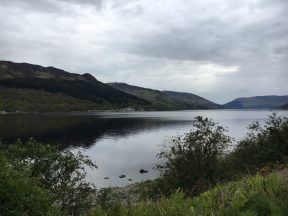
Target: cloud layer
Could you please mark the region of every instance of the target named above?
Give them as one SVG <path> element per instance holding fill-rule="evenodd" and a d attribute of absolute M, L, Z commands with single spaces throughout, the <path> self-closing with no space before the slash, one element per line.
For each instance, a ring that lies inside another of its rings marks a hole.
<path fill-rule="evenodd" d="M 164 90 L 164 89 L 191 92 L 221 103 L 226 102 L 238 96 L 245 96 L 275 94 L 283 95 L 288 93 L 288 0 L 244 0 L 240 1 L 226 0 L 156 0 L 85 0 L 81 1 L 73 0 L 2 0 L 0 4 L 0 59 L 56 66 L 71 72 L 84 73 L 88 72 L 105 82 L 117 81 Z"/>

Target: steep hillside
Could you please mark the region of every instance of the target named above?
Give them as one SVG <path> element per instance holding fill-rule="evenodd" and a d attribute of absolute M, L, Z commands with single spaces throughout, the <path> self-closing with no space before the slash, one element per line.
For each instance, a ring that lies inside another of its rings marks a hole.
<path fill-rule="evenodd" d="M 125 83 L 107 83 L 114 88 L 138 97 L 147 101 L 151 103 L 151 106 L 149 106 L 150 109 L 163 110 L 173 110 L 188 109 L 189 106 L 186 104 L 178 101 L 165 94 L 160 91 L 147 88 L 144 88 L 136 86 L 129 85 Z"/>
<path fill-rule="evenodd" d="M 83 74 L 83 75 L 72 73 L 70 73 L 60 69 L 52 67 L 43 67 L 39 65 L 35 65 L 26 63 L 16 63 L 8 61 L 0 61 L 0 79 L 18 79 L 20 78 L 25 79 L 33 78 L 61 80 L 78 81 L 80 80 L 85 81 L 95 81 L 96 79 L 91 74 L 87 73 Z"/>
<path fill-rule="evenodd" d="M 168 95 L 173 98 L 179 101 L 181 101 L 187 104 L 196 109 L 198 108 L 199 109 L 216 109 L 221 108 L 221 105 L 217 104 L 213 102 L 203 98 L 197 95 L 189 93 L 181 92 L 167 91 L 163 91 L 164 94 Z"/>
<path fill-rule="evenodd" d="M 90 74 L 84 74 L 82 75 L 70 73 L 53 67 L 45 67 L 24 63 L 16 63 L 5 61 L 0 61 L 0 86 L 10 89 L 30 89 L 47 92 L 55 94 L 60 94 L 86 101 L 83 103 L 94 103 L 99 107 L 103 106 L 113 108 L 118 108 L 130 106 L 139 107 L 150 104 L 146 101 L 118 90 L 98 81 Z M 34 102 L 38 104 L 37 97 Z M 77 105 L 74 110 L 78 110 Z"/>
<path fill-rule="evenodd" d="M 134 95 L 147 101 L 152 104 L 151 108 L 154 108 L 158 110 L 172 110 L 195 109 L 208 109 L 219 108 L 220 106 L 196 95 L 191 94 L 187 93 L 182 93 L 167 91 L 162 92 L 157 90 L 135 86 L 129 85 L 125 83 L 107 83 L 111 86 L 126 93 Z"/>
<path fill-rule="evenodd" d="M 59 93 L 53 93 L 41 90 L 12 88 L 0 87 L 0 111 L 3 110 L 7 112 L 14 112 L 18 111 L 23 112 L 52 112 L 59 111 L 63 112 L 72 111 L 83 111 L 99 109 L 107 109 L 112 104 L 97 104 L 87 100 L 83 100 Z"/>
<path fill-rule="evenodd" d="M 234 109 L 269 109 L 278 108 L 288 103 L 288 96 L 256 96 L 254 97 L 248 97 L 238 98 L 230 102 L 223 105 L 223 108 Z"/>

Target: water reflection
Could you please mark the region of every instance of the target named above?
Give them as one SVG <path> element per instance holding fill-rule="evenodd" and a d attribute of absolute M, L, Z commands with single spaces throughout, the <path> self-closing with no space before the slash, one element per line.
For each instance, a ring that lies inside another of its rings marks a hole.
<path fill-rule="evenodd" d="M 63 149 L 68 148 L 74 151 L 80 150 L 85 152 L 92 160 L 96 162 L 99 168 L 95 171 L 88 170 L 88 180 L 94 183 L 99 187 L 114 186 L 122 186 L 131 183 L 127 178 L 131 178 L 133 182 L 156 178 L 158 174 L 152 168 L 159 162 L 155 156 L 159 153 L 164 140 L 177 134 L 182 134 L 189 131 L 192 126 L 193 118 L 198 115 L 208 117 L 224 126 L 228 127 L 230 136 L 238 139 L 244 136 L 246 132 L 246 127 L 253 121 L 258 121 L 263 122 L 273 113 L 269 111 L 237 110 L 208 110 L 200 111 L 150 112 L 120 113 L 78 113 L 56 114 L 26 114 L 0 115 L 0 137 L 5 140 L 12 141 L 18 138 L 25 140 L 32 136 L 41 142 L 59 145 Z M 288 111 L 278 111 L 278 115 L 288 116 Z M 142 168 L 149 172 L 142 175 L 139 171 Z M 119 179 L 121 174 L 126 175 L 126 178 Z M 110 179 L 103 179 L 108 176 Z"/>
<path fill-rule="evenodd" d="M 124 117 L 115 118 L 99 115 L 59 114 L 55 115 L 51 114 L 36 114 L 11 114 L 7 115 L 0 115 L 0 137 L 5 140 L 11 142 L 15 141 L 17 139 L 26 140 L 33 137 L 42 142 L 52 144 L 58 145 L 62 148 L 74 148 L 76 147 L 89 148 L 100 140 L 108 137 L 116 139 L 120 137 L 125 137 L 147 130 L 154 130 L 161 127 L 177 126 L 178 125 L 189 124 L 192 120 L 183 121 L 181 120 L 170 120 L 158 118 L 122 118 Z"/>

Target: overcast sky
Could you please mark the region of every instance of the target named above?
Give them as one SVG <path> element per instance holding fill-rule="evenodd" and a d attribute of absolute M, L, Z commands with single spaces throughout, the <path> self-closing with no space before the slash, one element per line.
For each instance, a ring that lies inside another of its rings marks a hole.
<path fill-rule="evenodd" d="M 90 73 L 102 82 L 125 82 L 130 84 L 162 90 L 184 91 L 197 94 L 219 103 L 223 103 L 240 96 L 269 95 L 273 94 L 280 95 L 288 94 L 288 0 L 132 0 L 0 0 L 0 59 L 37 64 L 57 67 L 75 73 Z"/>

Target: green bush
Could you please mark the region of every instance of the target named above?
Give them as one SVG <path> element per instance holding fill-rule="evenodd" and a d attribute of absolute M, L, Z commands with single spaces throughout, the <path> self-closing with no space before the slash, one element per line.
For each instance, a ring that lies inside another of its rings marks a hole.
<path fill-rule="evenodd" d="M 96 165 L 85 156 L 80 153 L 75 155 L 68 151 L 60 151 L 55 147 L 48 145 L 41 144 L 32 139 L 25 143 L 19 141 L 15 144 L 7 145 L 2 144 L 0 152 L 2 156 L 2 161 L 1 165 L 5 171 L 2 170 L 1 188 L 4 188 L 6 183 L 11 183 L 10 188 L 13 193 L 7 193 L 5 190 L 1 191 L 1 200 L 0 207 L 4 210 L 0 213 L 9 214 L 13 202 L 8 201 L 18 197 L 17 205 L 26 207 L 31 197 L 30 211 L 37 211 L 42 209 L 43 213 L 48 207 L 59 210 L 62 215 L 78 215 L 88 211 L 93 205 L 93 196 L 94 190 L 92 186 L 84 180 L 85 176 L 84 165 L 96 168 Z M 21 214 L 26 214 L 26 209 L 22 208 L 18 211 L 23 210 Z M 19 188 L 23 179 L 26 182 Z"/>
<path fill-rule="evenodd" d="M 263 127 L 257 122 L 255 122 L 249 126 L 249 132 L 246 138 L 245 138 L 239 142 L 235 150 L 231 153 L 227 159 L 228 166 L 233 169 L 229 173 L 253 173 L 257 172 L 261 168 L 276 163 L 287 164 L 288 160 L 288 118 L 284 117 L 278 117 L 275 113 L 269 117 Z"/>
<path fill-rule="evenodd" d="M 213 122 L 211 119 L 205 118 L 199 116 L 196 117 L 193 129 L 188 133 L 183 136 L 177 136 L 172 138 L 171 142 L 158 156 L 160 158 L 165 160 L 164 164 L 158 165 L 161 175 L 159 181 L 158 187 L 162 187 L 162 194 L 169 194 L 179 188 L 180 188 L 190 195 L 196 195 L 206 190 L 217 183 L 218 179 L 219 166 L 220 162 L 224 157 L 228 147 L 231 143 L 231 138 L 225 134 L 227 130 Z"/>
<path fill-rule="evenodd" d="M 10 165 L 6 157 L 0 154 L 0 215 L 44 215 L 55 212 L 54 213 L 58 212 L 56 208 L 51 207 L 53 203 L 53 196 L 45 189 L 40 186 L 36 178 L 31 178 L 25 171 L 17 170 Z"/>
<path fill-rule="evenodd" d="M 279 164 L 285 166 L 288 161 L 288 119 L 284 117 L 280 117 L 273 113 L 268 119 L 262 127 L 257 121 L 249 126 L 249 131 L 246 137 L 237 143 L 235 149 L 231 151 L 228 147 L 232 144 L 232 139 L 226 135 L 226 130 L 209 119 L 196 116 L 192 131 L 182 136 L 173 137 L 170 144 L 159 154 L 159 158 L 164 159 L 164 164 L 158 165 L 160 172 L 160 178 L 148 184 L 144 191 L 144 196 L 157 197 L 173 193 L 177 188 L 181 188 L 189 196 L 198 194 L 212 187 L 217 183 L 237 179 L 244 175 L 254 174 L 262 168 L 267 166 L 274 168 L 280 167 Z"/>

